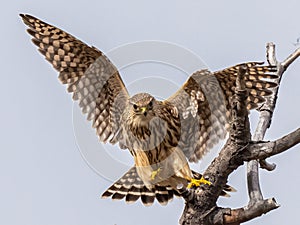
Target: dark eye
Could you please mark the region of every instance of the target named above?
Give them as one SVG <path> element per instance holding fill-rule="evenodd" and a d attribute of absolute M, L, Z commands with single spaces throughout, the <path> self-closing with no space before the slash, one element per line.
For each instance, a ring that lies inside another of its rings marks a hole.
<path fill-rule="evenodd" d="M 136 104 L 133 104 L 133 108 L 136 110 L 138 108 Z"/>
<path fill-rule="evenodd" d="M 153 106 L 153 102 L 152 101 L 148 104 L 150 108 L 151 107 Z"/>

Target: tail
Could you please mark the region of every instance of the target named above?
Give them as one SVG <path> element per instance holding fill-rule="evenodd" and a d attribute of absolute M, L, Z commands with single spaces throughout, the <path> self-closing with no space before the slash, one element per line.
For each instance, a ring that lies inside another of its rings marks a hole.
<path fill-rule="evenodd" d="M 125 198 L 126 203 L 132 203 L 136 201 L 140 198 L 142 202 L 145 206 L 149 206 L 153 204 L 155 198 L 160 204 L 165 205 L 172 200 L 174 195 L 180 196 L 179 194 L 169 186 L 164 186 L 154 185 L 152 189 L 147 188 L 143 182 L 138 175 L 135 167 L 133 167 L 126 173 L 117 181 L 102 194 L 102 198 L 106 198 L 110 197 L 115 200 L 120 200 Z"/>
<path fill-rule="evenodd" d="M 102 194 L 101 198 L 107 198 L 111 197 L 114 200 L 121 200 L 125 198 L 126 203 L 132 203 L 136 202 L 140 197 L 142 202 L 146 206 L 152 205 L 155 199 L 162 205 L 165 205 L 172 200 L 174 196 L 179 197 L 181 196 L 179 192 L 175 189 L 170 186 L 165 186 L 155 185 L 151 188 L 147 188 L 143 182 L 138 175 L 135 167 L 133 167 L 126 173 L 117 181 Z M 228 185 L 226 185 L 221 194 L 221 196 L 231 196 L 226 192 L 232 192 L 236 190 Z M 194 177 L 200 179 L 202 175 L 198 173 L 193 171 Z"/>

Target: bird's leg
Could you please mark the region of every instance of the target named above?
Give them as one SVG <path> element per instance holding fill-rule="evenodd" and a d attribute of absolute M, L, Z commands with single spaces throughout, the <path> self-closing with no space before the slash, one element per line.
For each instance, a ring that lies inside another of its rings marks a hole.
<path fill-rule="evenodd" d="M 191 188 L 195 186 L 196 187 L 201 186 L 199 185 L 204 184 L 211 185 L 211 182 L 203 178 L 203 175 L 200 179 L 196 179 L 192 178 L 191 179 L 187 187 L 187 188 Z"/>
<path fill-rule="evenodd" d="M 161 168 L 156 169 L 158 170 L 153 170 L 151 174 L 151 180 L 154 180 L 155 178 L 161 170 Z"/>

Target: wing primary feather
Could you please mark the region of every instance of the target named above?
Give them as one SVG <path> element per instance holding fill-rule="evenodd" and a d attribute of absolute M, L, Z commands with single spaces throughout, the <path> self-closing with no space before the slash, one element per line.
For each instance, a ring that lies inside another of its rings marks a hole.
<path fill-rule="evenodd" d="M 73 100 L 78 101 L 83 114 L 87 114 L 87 119 L 92 120 L 95 128 L 99 136 L 99 140 L 105 142 L 111 137 L 116 135 L 110 133 L 118 131 L 121 125 L 121 115 L 126 107 L 129 96 L 124 84 L 116 68 L 104 54 L 94 46 L 89 46 L 68 33 L 58 28 L 30 15 L 24 14 L 20 14 L 23 21 L 28 27 L 27 31 L 32 38 L 33 44 L 37 46 L 39 51 L 45 58 L 59 73 L 58 78 L 62 84 L 67 84 L 67 91 L 73 93 Z M 114 139 L 114 142 L 122 141 Z"/>

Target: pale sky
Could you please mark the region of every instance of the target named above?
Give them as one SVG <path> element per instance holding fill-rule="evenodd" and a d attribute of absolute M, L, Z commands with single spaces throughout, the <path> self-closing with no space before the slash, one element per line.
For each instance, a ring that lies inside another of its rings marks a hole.
<path fill-rule="evenodd" d="M 13 225 L 115 225 L 128 225 L 177 224 L 184 206 L 182 199 L 175 199 L 165 207 L 161 206 L 157 203 L 150 207 L 145 207 L 139 202 L 129 205 L 122 201 L 114 201 L 98 198 L 133 162 L 128 152 L 105 146 L 98 142 L 95 133 L 75 106 L 73 115 L 73 104 L 71 97 L 57 79 L 57 72 L 46 62 L 33 45 L 18 14 L 27 13 L 40 18 L 67 31 L 90 45 L 94 45 L 104 52 L 110 53 L 115 61 L 119 60 L 113 51 L 129 43 L 142 42 L 150 40 L 172 44 L 191 51 L 188 57 L 177 56 L 188 64 L 192 55 L 196 55 L 213 71 L 246 61 L 265 61 L 265 44 L 271 41 L 276 43 L 278 60 L 282 60 L 296 49 L 293 44 L 300 35 L 299 16 L 300 2 L 296 0 L 278 1 L 224 1 L 216 3 L 198 0 L 187 0 L 143 1 L 139 0 L 117 1 L 51 1 L 25 0 L 23 1 L 8 1 L 2 6 L 1 20 L 2 34 L 0 38 L 2 67 L 1 82 L 2 109 L 0 119 L 1 128 L 0 187 L 0 224 Z M 261 185 L 265 197 L 275 197 L 281 208 L 247 223 L 249 225 L 271 225 L 297 224 L 300 198 L 298 194 L 300 179 L 299 175 L 300 147 L 296 146 L 291 150 L 268 160 L 277 164 L 276 170 L 272 172 L 261 171 Z M 180 68 L 148 62 L 128 66 L 121 69 L 121 74 L 132 93 L 140 89 L 157 91 L 157 95 L 170 95 L 183 83 L 187 76 Z M 271 128 L 267 133 L 266 140 L 274 140 L 299 127 L 300 63 L 298 59 L 287 71 L 281 85 L 278 102 Z M 239 191 L 230 198 L 220 198 L 219 205 L 226 207 L 241 207 L 248 203 L 245 174 L 245 169 L 243 165 L 229 177 L 229 183 Z M 202 172 L 218 151 L 217 148 L 198 165 L 192 167 Z M 252 127 L 256 126 L 256 114 L 252 111 Z M 101 154 L 115 158 L 112 162 L 100 157 Z M 131 56 L 136 53 L 125 51 L 121 57 Z M 84 154 L 96 154 L 94 160 Z M 161 55 L 173 56 L 162 50 Z M 160 86 L 152 85 L 156 82 L 160 82 Z"/>

